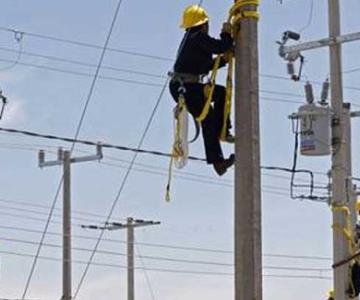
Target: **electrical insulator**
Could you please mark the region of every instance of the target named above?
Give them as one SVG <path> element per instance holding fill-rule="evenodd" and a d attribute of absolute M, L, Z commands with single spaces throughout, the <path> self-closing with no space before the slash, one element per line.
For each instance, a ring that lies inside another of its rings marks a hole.
<path fill-rule="evenodd" d="M 292 63 L 291 61 L 287 63 L 287 71 L 291 78 L 292 77 L 295 75 L 295 70 L 293 62 Z"/>
<path fill-rule="evenodd" d="M 322 85 L 321 102 L 319 103 L 324 104 L 326 103 L 328 98 L 330 85 L 328 77 L 323 83 Z"/>
<path fill-rule="evenodd" d="M 64 159 L 64 153 L 62 148 L 59 148 L 58 151 L 57 155 L 58 153 L 58 161 L 63 161 Z"/>
<path fill-rule="evenodd" d="M 310 82 L 307 82 L 305 85 L 305 92 L 307 104 L 308 103 L 310 104 L 314 102 L 314 99 L 313 90 L 312 86 Z"/>
<path fill-rule="evenodd" d="M 40 150 L 38 154 L 38 159 L 40 167 L 44 162 L 45 160 L 45 154 L 44 150 Z"/>
<path fill-rule="evenodd" d="M 99 160 L 103 158 L 102 148 L 102 144 L 99 142 L 96 146 L 96 151 L 97 155 L 99 158 Z"/>

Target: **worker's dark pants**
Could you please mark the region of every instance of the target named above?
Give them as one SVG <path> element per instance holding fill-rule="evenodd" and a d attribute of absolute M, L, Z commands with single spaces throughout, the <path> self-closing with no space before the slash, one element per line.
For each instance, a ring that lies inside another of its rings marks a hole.
<path fill-rule="evenodd" d="M 210 108 L 207 116 L 201 123 L 207 163 L 212 164 L 224 160 L 219 138 L 220 136 L 223 122 L 225 103 L 225 98 L 226 92 L 225 87 L 216 84 L 213 95 L 213 104 Z M 197 83 L 185 83 L 184 86 L 186 90 L 184 95 L 186 104 L 188 110 L 194 117 L 198 117 L 202 111 L 207 99 L 204 93 L 204 88 L 205 84 Z M 171 81 L 170 86 L 170 91 L 173 98 L 177 103 L 179 96 L 179 91 L 180 83 Z M 228 128 L 230 128 L 230 123 L 228 119 Z"/>

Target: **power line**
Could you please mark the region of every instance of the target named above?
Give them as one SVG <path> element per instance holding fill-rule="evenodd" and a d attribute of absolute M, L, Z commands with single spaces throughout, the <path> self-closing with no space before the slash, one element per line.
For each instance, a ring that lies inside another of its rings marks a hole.
<path fill-rule="evenodd" d="M 85 42 L 72 40 L 53 36 L 36 33 L 19 30 L 7 27 L 0 27 L 0 30 L 9 32 L 16 33 L 18 32 L 31 37 L 35 37 L 37 38 L 51 40 L 57 42 L 65 43 L 74 45 L 79 46 L 101 50 L 103 49 L 103 46 L 98 45 Z M 159 60 L 166 61 L 172 61 L 172 59 L 165 57 L 132 51 L 125 50 L 117 48 L 109 47 L 106 49 L 111 52 L 115 52 L 129 55 Z"/>
<path fill-rule="evenodd" d="M 159 96 L 143 133 L 141 137 L 135 152 L 128 168 L 115 198 L 112 205 L 108 216 L 105 222 L 109 221 L 117 204 L 119 200 L 126 183 L 134 164 L 140 149 L 144 141 L 151 124 L 154 117 L 163 95 L 167 86 L 169 78 L 167 79 Z M 97 249 L 103 237 L 105 231 L 101 230 L 93 251 L 90 256 L 88 263 L 85 268 L 83 275 L 82 275 L 74 296 L 75 300 L 81 288 L 88 270 L 95 255 Z"/>
<path fill-rule="evenodd" d="M 14 33 L 21 33 L 25 35 L 35 37 L 37 38 L 50 40 L 63 43 L 71 44 L 84 47 L 98 49 L 102 49 L 102 46 L 80 41 L 77 41 L 48 35 L 20 30 L 13 28 L 1 26 L 0 29 L 2 31 Z M 116 48 L 108 47 L 107 51 L 120 53 L 135 56 L 153 59 L 171 62 L 172 60 L 171 58 L 162 56 L 158 56 L 149 54 L 132 51 L 125 50 Z M 266 73 L 262 73 L 259 77 L 289 81 L 290 79 L 288 77 L 275 75 Z M 360 91 L 360 88 L 352 86 L 344 86 L 345 89 L 355 90 L 356 91 Z M 322 82 L 316 81 L 310 81 L 317 85 L 322 85 Z"/>
<path fill-rule="evenodd" d="M 122 0 L 119 0 L 115 12 L 114 16 L 111 23 L 110 28 L 105 41 L 104 45 L 101 50 L 101 53 L 97 68 L 92 81 L 78 124 L 75 134 L 75 140 L 78 138 L 88 107 L 92 98 L 93 93 L 98 77 L 102 64 L 110 39 L 111 35 L 113 31 L 122 2 Z M 28 277 L 26 282 L 25 287 L 22 297 L 24 299 L 29 288 L 30 284 L 35 268 L 37 262 L 37 258 L 39 255 L 41 250 L 42 244 L 44 241 L 47 230 L 55 207 L 63 180 L 65 176 L 62 176 L 57 189 L 49 214 L 37 251 Z M 75 146 L 75 142 L 73 142 L 71 147 L 70 156 Z"/>
<path fill-rule="evenodd" d="M 7 217 L 12 217 L 14 218 L 30 220 L 40 222 L 47 222 L 47 218 L 40 218 L 27 215 L 20 214 L 8 213 L 0 211 L 0 215 Z M 62 224 L 62 222 L 54 220 L 52 220 L 48 223 L 58 224 Z M 81 227 L 82 224 L 78 223 L 73 223 L 73 226 L 77 227 Z"/>
<path fill-rule="evenodd" d="M 291 80 L 290 78 L 283 76 L 275 75 L 266 73 L 262 73 L 261 75 L 260 73 L 260 77 L 268 78 L 270 79 L 283 80 L 287 81 Z M 344 89 L 352 90 L 356 91 L 360 91 L 360 88 L 352 86 L 344 86 Z M 315 84 L 316 85 L 322 86 L 323 82 L 319 81 L 312 81 L 314 80 L 308 82 Z M 308 81 L 301 80 L 298 82 L 305 83 Z"/>
<path fill-rule="evenodd" d="M 311 25 L 313 19 L 314 7 L 314 0 L 311 0 L 311 2 L 310 7 L 308 20 L 306 24 L 300 29 L 299 28 L 299 32 L 300 34 Z"/>
<path fill-rule="evenodd" d="M 143 259 L 150 260 L 172 262 L 186 264 L 193 264 L 215 266 L 229 267 L 233 267 L 235 265 L 232 263 L 225 263 L 213 261 L 196 260 L 186 259 L 180 259 L 168 257 L 156 256 L 141 255 L 139 251 L 139 254 L 134 257 L 139 258 L 142 262 L 144 269 L 146 269 L 143 263 Z M 262 269 L 276 270 L 299 271 L 322 272 L 328 272 L 332 270 L 331 268 L 322 268 L 289 266 L 281 266 L 265 265 Z M 0 236 L 0 240 L 10 242 L 17 243 L 34 245 L 38 245 L 38 243 L 34 241 L 11 238 Z M 99 254 L 126 257 L 128 254 L 106 250 L 97 250 L 98 255 Z M 62 249 L 62 245 L 58 244 L 44 243 L 42 246 L 52 248 Z M 85 252 L 90 252 L 93 250 L 89 248 L 76 247 L 72 247 L 72 250 L 76 251 Z M 138 242 L 134 244 L 139 245 Z"/>
<path fill-rule="evenodd" d="M 135 244 L 147 247 L 176 250 L 205 253 L 220 254 L 233 254 L 233 251 L 220 249 L 216 249 L 196 247 L 188 247 L 177 245 L 162 244 L 141 242 L 137 241 Z M 264 253 L 263 255 L 264 257 L 284 259 L 304 260 L 317 261 L 332 261 L 331 257 L 310 255 L 296 255 L 284 254 Z M 42 233 L 42 231 L 28 228 L 21 227 L 7 226 L 0 225 L 0 229 L 5 229 L 13 231 L 17 231 L 31 233 Z M 104 238 L 103 241 L 114 243 L 126 244 L 127 242 L 123 240 L 115 239 Z M 98 238 L 88 236 L 80 235 L 71 235 L 75 238 L 80 239 L 91 240 L 95 240 Z M 63 236 L 63 234 L 54 232 L 48 232 L 49 235 L 59 236 Z"/>
<path fill-rule="evenodd" d="M 164 268 L 148 268 L 145 270 L 150 271 L 163 272 L 170 273 L 185 274 L 208 275 L 225 275 L 229 276 L 233 275 L 232 273 L 218 272 L 197 271 L 189 270 L 168 269 Z M 34 255 L 25 253 L 22 253 L 11 251 L 0 250 L 0 253 L 5 254 L 31 258 L 35 256 Z M 127 269 L 127 267 L 125 266 L 114 264 L 107 263 L 91 262 L 91 265 L 96 266 L 112 267 L 115 268 Z M 39 256 L 38 258 L 40 259 L 52 261 L 62 261 L 62 258 L 51 257 L 45 256 Z M 72 260 L 72 263 L 77 264 L 81 264 L 85 265 L 89 262 L 85 261 L 77 260 Z M 134 268 L 137 270 L 142 270 L 145 268 L 139 267 Z"/>
<path fill-rule="evenodd" d="M 48 149 L 58 149 L 59 146 L 48 145 L 44 144 L 10 143 L 0 143 L 0 148 L 8 148 L 12 149 L 23 150 L 36 151 L 43 150 L 47 152 L 56 153 L 58 152 L 54 150 L 45 150 Z M 184 175 L 194 177 L 202 179 L 208 179 L 212 181 L 219 182 L 225 182 L 230 184 L 233 182 L 230 180 L 216 177 L 203 174 L 186 171 L 179 171 L 175 170 L 173 174 Z M 168 172 L 168 168 L 162 167 L 156 165 L 141 163 L 136 163 L 133 165 L 144 167 L 152 170 L 156 169 Z M 120 157 L 111 156 L 107 155 L 103 160 L 114 161 L 123 163 L 128 165 L 130 162 L 129 160 L 118 158 Z M 263 176 L 285 180 L 290 180 L 290 178 L 286 176 L 274 174 L 269 174 L 264 172 L 264 169 L 261 176 Z M 12 201 L 8 200 L 6 201 L 0 199 L 0 201 L 7 202 L 15 204 L 17 203 L 22 204 L 29 206 L 35 206 L 25 202 Z M 101 160 L 100 164 L 116 167 L 122 167 L 116 164 L 110 163 L 105 163 Z M 85 212 L 81 212 L 73 210 L 74 213 L 86 215 L 90 215 L 92 213 Z M 90 153 L 90 151 L 77 149 L 76 152 L 86 153 Z M 321 184 L 323 189 L 328 183 L 322 182 L 317 182 L 316 184 Z M 300 178 L 296 180 L 299 182 L 307 183 L 308 181 Z M 49 206 L 38 205 L 34 204 L 38 207 L 49 208 Z M 104 215 L 94 214 L 94 216 L 99 217 L 105 217 Z M 326 175 L 325 173 L 315 172 L 314 173 L 322 175 Z M 137 170 L 141 172 L 141 169 L 133 169 Z"/>
<path fill-rule="evenodd" d="M 94 143 L 96 142 L 68 138 L 51 135 L 46 135 L 33 132 L 14 129 L 4 128 L 0 127 L 0 131 L 23 134 L 29 136 L 38 137 L 48 139 L 59 140 L 67 142 L 77 143 L 87 145 L 98 145 L 100 142 Z M 160 156 L 167 157 L 171 157 L 171 154 L 157 151 L 153 151 L 145 150 L 138 148 L 133 148 L 105 143 L 103 143 L 102 146 L 104 148 L 110 148 L 120 150 L 131 151 L 136 154 L 141 153 L 145 153 Z M 292 170 L 291 169 L 280 167 L 270 167 L 262 166 L 262 169 L 275 170 L 290 172 L 291 174 Z M 189 160 L 200 161 L 205 161 L 205 159 L 191 156 L 189 156 Z M 144 171 L 153 174 L 160 174 L 153 171 Z M 131 169 L 135 162 L 130 162 Z M 220 183 L 216 183 L 220 185 L 225 185 Z M 165 86 L 162 91 L 164 92 Z M 314 198 L 313 200 L 318 201 Z"/>
<path fill-rule="evenodd" d="M 18 64 L 27 67 L 31 67 L 59 73 L 68 74 L 77 76 L 92 77 L 94 76 L 94 74 L 65 69 L 54 67 L 22 62 L 18 62 Z M 100 75 L 98 78 L 104 80 L 120 82 L 137 85 L 153 87 L 161 87 L 162 84 L 151 82 L 122 78 L 117 77 Z M 285 103 L 303 104 L 303 101 L 299 101 L 286 99 L 274 98 L 263 96 L 262 95 L 261 100 L 266 101 Z M 301 95 L 282 92 L 271 91 L 265 90 L 261 90 L 262 93 L 266 93 L 300 98 Z M 15 62 L 12 60 L 0 58 L 0 61 L 9 62 Z M 355 106 L 360 106 L 356 104 L 352 104 Z"/>
<path fill-rule="evenodd" d="M 21 201 L 5 200 L 7 199 L 0 198 L 0 202 L 12 204 L 21 206 L 30 207 L 35 207 L 45 209 L 49 209 L 50 207 L 51 206 L 45 205 L 43 205 L 35 203 L 29 203 Z M 71 211 L 75 214 L 89 216 L 101 218 L 104 218 L 104 215 L 89 212 L 74 210 Z M 60 210 L 62 209 L 56 208 L 54 209 L 56 210 Z M 124 220 L 126 219 L 122 219 L 120 220 Z"/>
<path fill-rule="evenodd" d="M 160 268 L 150 267 L 152 268 L 140 267 L 135 267 L 135 270 L 140 270 L 161 272 L 183 274 L 209 275 L 221 275 L 232 276 L 234 273 L 224 272 L 208 271 L 190 270 L 178 269 Z M 301 268 L 297 268 L 293 269 L 291 268 L 271 267 L 267 269 L 283 270 L 288 271 L 290 270 L 295 271 L 309 271 L 324 272 L 324 269 Z M 92 265 L 97 266 L 112 267 L 124 269 L 127 269 L 127 266 L 101 262 L 92 262 Z M 34 256 L 30 254 L 11 251 L 1 250 L 0 253 L 4 254 L 25 257 L 29 258 Z M 62 259 L 60 258 L 45 256 L 39 256 L 40 260 L 41 259 L 52 261 L 62 261 Z M 290 278 L 298 278 L 304 276 L 319 277 L 314 275 L 289 275 Z M 75 264 L 86 264 L 86 261 L 78 260 L 71 260 Z M 266 274 L 265 277 L 269 277 L 276 276 L 286 277 L 286 275 Z"/>
<path fill-rule="evenodd" d="M 180 171 L 174 170 L 175 177 L 186 180 L 195 181 L 192 177 L 199 178 L 200 180 L 196 182 L 213 184 L 220 183 L 229 183 L 225 186 L 231 186 L 232 181 L 227 179 L 221 178 L 216 178 L 216 177 L 203 174 L 185 171 Z M 51 148 L 58 149 L 58 146 L 47 145 L 10 143 L 5 144 L 0 142 L 0 148 L 5 148 L 21 150 L 37 151 L 41 150 L 53 153 L 57 153 L 57 151 L 48 151 L 44 149 Z M 155 172 L 152 170 L 159 170 L 167 173 L 169 169 L 155 165 L 142 163 L 136 163 L 133 165 L 140 166 L 146 168 L 146 169 L 135 168 L 134 170 L 140 172 L 145 172 L 157 175 L 164 175 L 164 173 L 159 172 Z M 131 162 L 125 159 L 121 159 L 117 157 L 107 155 L 103 160 L 108 161 L 114 161 L 123 163 L 127 165 Z M 290 177 L 274 174 L 269 174 L 264 172 L 264 169 L 261 176 L 263 176 L 285 180 L 289 181 Z M 125 166 L 117 164 L 105 162 L 101 161 L 100 164 L 107 166 L 119 168 L 125 168 Z M 327 189 L 326 185 L 329 184 L 324 182 L 317 182 L 315 188 Z M 74 213 L 78 214 L 87 215 L 91 215 L 91 213 L 81 212 L 75 210 Z M 17 203 L 17 201 L 3 200 L 0 199 L 0 201 L 15 204 Z M 299 182 L 308 183 L 308 181 L 300 178 L 296 180 Z M 83 150 L 76 150 L 77 152 L 88 153 L 90 151 Z M 37 205 L 35 203 L 35 206 L 45 208 L 50 208 L 49 206 Z M 28 206 L 34 206 L 33 204 L 25 203 L 23 202 L 18 204 L 24 204 Z M 104 215 L 92 214 L 97 217 L 105 217 Z M 273 188 L 277 189 L 277 186 L 263 186 L 266 187 Z M 56 208 L 57 211 L 61 209 Z M 321 184 L 323 186 L 318 186 Z M 285 188 L 280 188 L 283 190 Z"/>
<path fill-rule="evenodd" d="M 111 144 L 111 143 L 96 142 L 87 140 L 83 140 L 70 138 L 53 135 L 37 133 L 37 132 L 21 130 L 9 128 L 0 127 L 0 131 L 9 133 L 20 134 L 28 136 L 46 139 L 55 140 L 86 145 L 89 146 L 96 146 L 100 144 L 105 148 L 114 149 L 124 151 L 130 151 L 136 153 L 140 153 L 149 154 L 157 156 L 161 156 L 170 158 L 172 154 L 159 151 L 141 149 L 139 148 L 128 147 L 120 145 Z M 291 172 L 291 170 L 286 168 L 270 167 L 266 167 L 264 166 L 261 168 L 266 169 L 277 170 Z M 204 158 L 195 157 L 193 156 L 189 156 L 189 160 L 205 162 Z M 319 174 L 326 175 L 325 173 L 321 173 L 317 172 Z"/>
<path fill-rule="evenodd" d="M 46 66 L 29 63 L 19 62 L 16 64 L 20 65 L 37 68 L 60 73 L 75 75 L 77 76 L 94 77 L 94 74 L 64 69 Z M 149 82 L 134 80 L 115 77 L 99 75 L 98 78 L 103 80 L 107 80 L 119 82 L 123 82 L 131 84 L 141 85 L 144 86 L 157 87 L 161 86 L 160 84 Z M 13 62 L 13 60 L 4 59 L 0 58 L 0 61 L 9 62 Z"/>
<path fill-rule="evenodd" d="M 93 77 L 94 74 L 65 69 L 60 68 L 41 65 L 30 63 L 21 62 L 17 62 L 17 64 L 27 67 L 31 67 L 59 73 L 68 74 L 78 76 L 89 77 Z M 153 87 L 160 87 L 163 85 L 158 83 L 131 79 L 108 76 L 100 75 L 99 74 L 98 78 L 104 80 L 120 82 L 137 85 Z M 303 104 L 303 101 L 299 101 L 286 99 L 274 98 L 263 96 L 261 96 L 261 100 L 266 101 L 283 103 L 298 104 Z M 270 91 L 266 90 L 261 90 L 262 93 L 266 93 L 278 95 L 284 95 L 290 97 L 304 98 L 299 94 L 295 94 L 283 92 Z M 0 58 L 0 61 L 7 62 L 16 62 L 13 60 Z M 142 72 L 131 72 L 134 74 L 142 75 L 147 74 Z M 351 104 L 356 107 L 360 107 L 360 104 L 352 103 Z M 152 74 L 151 77 L 160 77 L 161 75 Z M 355 87 L 351 87 L 351 89 L 356 89 Z M 165 79 L 165 76 L 161 77 Z M 280 79 L 279 77 L 275 79 Z M 320 84 L 320 82 L 317 83 Z"/>
<path fill-rule="evenodd" d="M 224 276 L 233 276 L 233 273 L 217 272 L 200 271 L 184 270 L 173 269 L 155 268 L 146 268 L 146 271 L 161 272 L 177 274 L 209 275 Z M 311 275 L 292 275 L 270 274 L 264 274 L 263 277 L 268 277 L 290 279 L 294 279 L 294 278 L 298 279 L 302 278 L 303 279 L 323 279 L 328 280 L 332 279 L 331 277 Z M 92 262 L 92 265 L 97 266 L 109 267 L 116 268 L 126 269 L 128 267 L 114 264 L 104 263 Z M 14 252 L 8 251 L 0 251 L 0 253 L 19 256 L 24 257 L 32 257 L 32 255 Z M 58 258 L 49 257 L 43 256 L 38 257 L 41 259 L 52 261 L 62 261 L 62 259 Z M 72 262 L 75 264 L 86 264 L 86 261 L 74 260 Z M 136 267 L 135 270 L 144 270 L 144 267 Z"/>
<path fill-rule="evenodd" d="M 5 67 L 1 68 L 0 67 L 0 71 L 10 70 L 11 69 L 15 67 L 19 63 L 23 53 L 23 35 L 21 34 L 16 34 L 15 32 L 14 37 L 15 40 L 18 44 L 18 49 L 16 50 L 17 56 L 15 60 L 9 65 Z"/>
<path fill-rule="evenodd" d="M 40 215 L 44 215 L 48 216 L 48 213 L 30 209 L 22 208 L 14 206 L 0 205 L 1 210 L 2 209 L 9 210 L 14 210 L 19 212 L 23 212 L 35 214 Z M 72 216 L 72 219 L 75 220 L 89 222 L 94 222 L 94 219 L 85 218 L 81 217 Z M 55 217 L 61 218 L 63 216 L 60 214 L 53 214 L 54 218 Z M 48 208 L 50 208 L 49 206 Z M 58 210 L 57 208 L 56 210 Z"/>
<path fill-rule="evenodd" d="M 53 61 L 65 63 L 93 68 L 96 68 L 97 65 L 95 64 L 82 61 L 65 58 L 57 56 L 43 54 L 31 52 L 23 51 L 22 54 L 26 56 L 41 58 Z M 146 72 L 140 71 L 135 71 L 131 69 L 121 68 L 108 65 L 101 66 L 103 70 L 109 70 L 123 73 L 132 74 L 150 77 L 157 78 L 165 78 L 167 77 L 163 75 Z M 1 51 L 13 53 L 15 50 L 11 48 L 4 47 L 0 47 Z"/>
<path fill-rule="evenodd" d="M 154 290 L 151 283 L 150 278 L 146 270 L 145 262 L 144 261 L 143 257 L 140 252 L 140 248 L 136 242 L 135 244 L 135 239 L 134 237 L 134 242 L 136 250 L 138 253 L 138 257 L 140 257 L 140 261 L 144 270 L 144 274 L 146 282 L 148 286 L 149 291 L 151 296 L 151 299 L 154 300 L 156 299 L 155 296 Z"/>

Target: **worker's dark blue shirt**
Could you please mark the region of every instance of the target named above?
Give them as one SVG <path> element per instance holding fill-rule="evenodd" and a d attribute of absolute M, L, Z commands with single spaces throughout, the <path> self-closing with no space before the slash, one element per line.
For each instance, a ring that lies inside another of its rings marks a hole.
<path fill-rule="evenodd" d="M 233 40 L 230 34 L 224 32 L 220 34 L 220 39 L 211 38 L 207 33 L 202 32 L 198 29 L 195 31 L 190 29 L 190 31 L 186 32 L 181 45 L 180 46 L 180 51 L 174 67 L 174 71 L 180 73 L 187 73 L 197 75 L 203 75 L 208 73 L 214 66 L 213 54 L 221 54 L 231 49 L 233 45 Z"/>

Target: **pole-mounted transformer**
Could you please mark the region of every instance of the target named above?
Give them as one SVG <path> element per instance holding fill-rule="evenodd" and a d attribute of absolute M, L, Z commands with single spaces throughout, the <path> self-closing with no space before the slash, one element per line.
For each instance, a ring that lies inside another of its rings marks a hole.
<path fill-rule="evenodd" d="M 304 88 L 307 103 L 299 107 L 298 112 L 291 115 L 288 117 L 295 122 L 300 121 L 300 131 L 298 132 L 298 126 L 293 126 L 295 131 L 300 134 L 300 154 L 307 156 L 319 156 L 330 155 L 332 146 L 331 127 L 333 112 L 326 101 L 328 92 L 327 92 L 329 84 L 328 80 L 323 83 L 323 90 L 321 94 L 321 101 L 317 103 L 314 100 L 313 88 L 310 82 L 306 83 Z"/>

